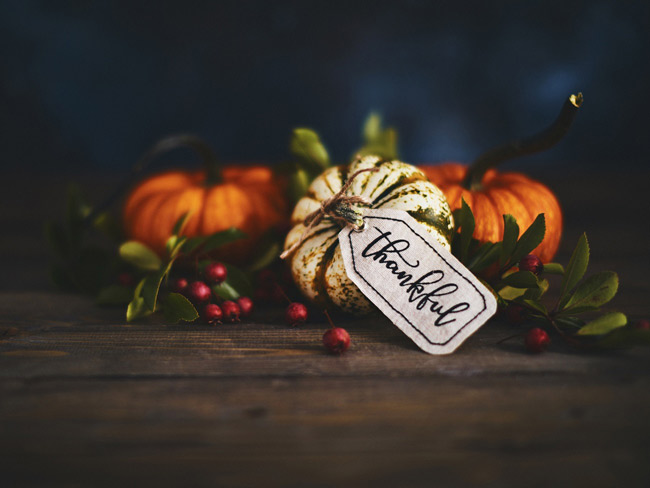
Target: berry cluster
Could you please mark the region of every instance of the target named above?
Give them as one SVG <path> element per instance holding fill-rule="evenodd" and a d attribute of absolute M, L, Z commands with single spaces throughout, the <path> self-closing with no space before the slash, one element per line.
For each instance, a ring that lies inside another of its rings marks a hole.
<path fill-rule="evenodd" d="M 198 307 L 202 307 L 201 317 L 208 323 L 214 325 L 224 322 L 239 322 L 241 318 L 249 317 L 253 310 L 253 301 L 248 297 L 239 297 L 236 301 L 226 300 L 218 304 L 211 302 L 213 295 L 210 285 L 222 284 L 227 278 L 228 273 L 225 264 L 218 262 L 214 262 L 207 265 L 203 272 L 204 281 L 199 280 L 190 282 L 185 278 L 178 278 L 171 283 L 171 290 L 184 295 Z"/>

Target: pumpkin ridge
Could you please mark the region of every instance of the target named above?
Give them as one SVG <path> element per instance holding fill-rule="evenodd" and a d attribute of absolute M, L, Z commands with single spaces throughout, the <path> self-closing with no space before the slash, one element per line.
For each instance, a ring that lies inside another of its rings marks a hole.
<path fill-rule="evenodd" d="M 382 198 L 388 195 L 402 186 L 407 185 L 416 181 L 427 180 L 425 176 L 421 173 L 414 173 L 407 177 L 402 177 L 398 179 L 395 183 L 382 192 L 382 193 L 372 200 L 371 206 L 374 208 L 378 205 Z"/>
<path fill-rule="evenodd" d="M 489 203 L 493 208 L 498 217 L 496 221 L 497 223 L 497 238 L 494 242 L 498 242 L 503 235 L 504 231 L 504 227 L 502 210 L 500 206 L 494 199 L 490 191 L 485 191 L 484 194 Z"/>
<path fill-rule="evenodd" d="M 338 242 L 338 236 L 337 234 L 332 242 L 325 251 L 319 264 L 317 273 L 314 279 L 314 284 L 318 291 L 318 298 L 322 297 L 322 305 L 328 308 L 335 306 L 327 290 L 326 280 L 325 277 L 328 269 L 332 262 Z"/>

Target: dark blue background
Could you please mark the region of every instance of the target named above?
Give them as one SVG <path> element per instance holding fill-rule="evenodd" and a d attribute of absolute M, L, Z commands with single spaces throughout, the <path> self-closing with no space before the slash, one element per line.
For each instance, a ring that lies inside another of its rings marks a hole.
<path fill-rule="evenodd" d="M 498 2 L 395 1 L 391 2 L 221 2 L 121 1 L 117 2 L 5 0 L 0 5 L 0 53 L 2 59 L 0 125 L 1 164 L 31 168 L 126 168 L 157 138 L 176 131 L 192 131 L 204 136 L 224 159 L 281 161 L 287 157 L 287 143 L 291 128 L 300 124 L 318 129 L 335 159 L 343 161 L 358 144 L 361 124 L 371 109 L 380 111 L 387 122 L 399 129 L 401 154 L 406 161 L 470 160 L 487 147 L 536 131 L 553 120 L 567 95 L 581 89 L 586 101 L 568 138 L 550 152 L 518 163 L 567 162 L 623 168 L 647 163 L 650 72 L 648 65 L 650 2 L 558 1 Z"/>

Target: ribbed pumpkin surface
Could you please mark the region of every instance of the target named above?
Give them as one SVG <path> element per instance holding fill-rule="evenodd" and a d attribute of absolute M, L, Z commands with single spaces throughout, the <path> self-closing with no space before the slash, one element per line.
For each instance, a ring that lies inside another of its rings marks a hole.
<path fill-rule="evenodd" d="M 445 193 L 450 206 L 454 210 L 461 207 L 462 198 L 465 200 L 474 213 L 476 222 L 474 237 L 483 242 L 488 241 L 497 242 L 503 239 L 503 214 L 512 214 L 516 219 L 522 233 L 533 221 L 538 214 L 545 213 L 546 231 L 544 240 L 533 252 L 544 262 L 549 262 L 554 256 L 559 246 L 563 221 L 561 209 L 555 196 L 546 186 L 520 173 L 510 172 L 501 173 L 493 169 L 488 170 L 483 177 L 481 190 L 471 191 L 461 186 L 467 171 L 467 167 L 457 163 L 448 163 L 434 166 L 420 166 L 421 170 Z"/>
<path fill-rule="evenodd" d="M 346 194 L 363 196 L 372 201 L 370 207 L 404 210 L 424 225 L 431 235 L 448 249 L 453 227 L 453 220 L 449 206 L 441 190 L 429 182 L 424 174 L 414 166 L 398 161 L 383 161 L 373 155 L 353 161 L 352 165 L 330 168 L 313 181 L 306 196 L 297 203 L 292 216 L 293 227 L 285 240 L 285 249 L 289 248 L 300 239 L 306 228 L 303 224 L 305 217 L 320 207 L 320 203 L 340 190 L 350 175 L 361 169 L 377 167 L 379 171 L 363 173 L 356 177 Z M 373 305 L 358 289 L 347 276 L 337 238 L 341 227 L 327 218 L 311 229 L 302 243 L 289 257 L 292 274 L 295 282 L 305 295 L 319 306 L 329 308 L 335 307 L 351 313 L 364 314 L 373 310 Z"/>
<path fill-rule="evenodd" d="M 153 176 L 140 183 L 129 195 L 124 206 L 123 221 L 127 237 L 142 242 L 161 254 L 165 251 L 165 242 L 171 234 L 175 222 L 186 212 L 191 214 L 182 234 L 188 236 L 208 235 L 215 232 L 235 227 L 247 233 L 249 238 L 223 248 L 221 254 L 230 261 L 236 262 L 249 257 L 259 237 L 271 228 L 280 224 L 286 219 L 287 211 L 283 190 L 275 180 L 272 171 L 266 167 L 223 167 L 221 184 L 205 185 L 205 171 L 170 171 Z"/>

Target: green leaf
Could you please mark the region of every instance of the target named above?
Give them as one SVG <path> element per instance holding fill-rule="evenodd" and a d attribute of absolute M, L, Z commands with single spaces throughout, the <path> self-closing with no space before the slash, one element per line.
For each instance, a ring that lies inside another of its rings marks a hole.
<path fill-rule="evenodd" d="M 159 291 L 163 280 L 170 271 L 174 261 L 172 260 L 167 264 L 165 268 L 149 275 L 145 278 L 143 287 L 142 288 L 142 296 L 146 304 L 152 312 L 156 311 Z"/>
<path fill-rule="evenodd" d="M 290 142 L 290 151 L 295 158 L 308 170 L 319 174 L 330 166 L 329 154 L 321 142 L 317 133 L 310 129 L 304 128 L 297 128 L 293 130 Z"/>
<path fill-rule="evenodd" d="M 460 227 L 460 244 L 459 255 L 461 263 L 466 263 L 468 255 L 469 247 L 475 227 L 475 220 L 472 211 L 463 198 L 461 206 L 457 213 L 458 218 L 457 220 L 457 227 Z"/>
<path fill-rule="evenodd" d="M 289 185 L 289 192 L 293 201 L 296 202 L 305 195 L 308 190 L 311 180 L 308 172 L 301 168 L 298 168 L 290 174 Z"/>
<path fill-rule="evenodd" d="M 499 290 L 499 294 L 503 299 L 508 300 L 514 300 L 519 297 L 520 297 L 526 293 L 526 289 L 520 288 L 515 288 L 510 286 L 506 286 Z"/>
<path fill-rule="evenodd" d="M 283 248 L 282 243 L 275 240 L 270 242 L 266 245 L 264 249 L 259 252 L 259 257 L 253 261 L 251 265 L 246 268 L 248 272 L 255 272 L 264 268 L 268 266 L 277 259 Z"/>
<path fill-rule="evenodd" d="M 126 318 L 127 322 L 131 322 L 139 318 L 150 314 L 151 312 L 147 307 L 142 297 L 135 297 L 129 304 L 127 308 Z"/>
<path fill-rule="evenodd" d="M 119 224 L 113 216 L 108 212 L 103 212 L 96 216 L 93 220 L 92 224 L 94 228 L 115 242 L 119 242 L 122 237 L 122 232 Z"/>
<path fill-rule="evenodd" d="M 522 235 L 520 239 L 517 242 L 511 256 L 510 261 L 513 265 L 521 260 L 525 256 L 535 249 L 542 241 L 544 237 L 546 228 L 544 214 L 539 214 L 534 221 Z"/>
<path fill-rule="evenodd" d="M 615 329 L 623 326 L 627 324 L 627 318 L 623 313 L 617 312 L 613 312 L 602 316 L 588 323 L 577 331 L 577 335 L 602 335 L 610 332 Z"/>
<path fill-rule="evenodd" d="M 235 300 L 242 296 L 235 288 L 226 281 L 220 284 L 212 286 L 213 293 L 219 297 L 225 300 Z"/>
<path fill-rule="evenodd" d="M 542 303 L 535 300 L 525 299 L 516 300 L 518 304 L 519 303 L 534 311 L 538 312 L 545 317 L 549 314 L 546 308 Z"/>
<path fill-rule="evenodd" d="M 127 304 L 133 299 L 133 290 L 127 287 L 118 285 L 110 285 L 101 289 L 96 298 L 96 303 L 99 305 L 122 305 Z"/>
<path fill-rule="evenodd" d="M 604 336 L 597 342 L 598 346 L 605 348 L 616 348 L 636 346 L 650 346 L 650 330 L 641 330 L 628 326 L 616 328 L 610 333 Z"/>
<path fill-rule="evenodd" d="M 554 319 L 559 326 L 568 327 L 574 329 L 578 329 L 585 325 L 585 321 L 576 317 L 568 316 L 558 316 Z"/>
<path fill-rule="evenodd" d="M 541 298 L 547 291 L 549 287 L 549 282 L 544 279 L 538 279 L 538 286 L 536 287 L 527 288 L 523 296 L 524 299 L 529 299 L 539 301 Z"/>
<path fill-rule="evenodd" d="M 579 239 L 568 264 L 565 271 L 561 286 L 560 299 L 560 308 L 563 308 L 564 303 L 568 300 L 571 291 L 583 277 L 587 269 L 589 258 L 589 247 L 586 234 L 583 234 Z"/>
<path fill-rule="evenodd" d="M 187 220 L 188 222 L 190 216 L 190 212 L 186 212 L 177 220 L 173 227 L 172 231 L 172 235 L 180 235 L 181 232 L 187 223 Z"/>
<path fill-rule="evenodd" d="M 562 265 L 558 263 L 548 263 L 543 265 L 543 273 L 548 274 L 559 275 L 563 275 L 564 273 L 564 269 Z"/>
<path fill-rule="evenodd" d="M 361 155 L 375 155 L 385 159 L 393 159 L 397 158 L 397 132 L 392 128 L 382 129 L 381 117 L 376 113 L 371 113 L 366 120 L 363 131 L 364 145 L 356 154 Z"/>
<path fill-rule="evenodd" d="M 188 299 L 182 295 L 177 293 L 169 293 L 163 302 L 163 312 L 166 320 L 175 323 L 182 321 L 192 322 L 197 319 L 199 315 L 196 309 Z"/>
<path fill-rule="evenodd" d="M 502 279 L 502 283 L 505 285 L 517 288 L 538 288 L 538 281 L 536 275 L 529 271 L 517 271 L 506 276 Z"/>
<path fill-rule="evenodd" d="M 500 263 L 503 265 L 508 261 L 516 246 L 520 230 L 515 218 L 511 214 L 503 215 L 504 225 L 504 230 L 500 258 Z"/>
<path fill-rule="evenodd" d="M 611 300 L 616 295 L 618 288 L 618 277 L 616 273 L 610 271 L 606 271 L 594 275 L 580 282 L 562 309 L 562 311 L 570 311 L 571 309 L 586 308 L 596 308 L 600 307 Z"/>
<path fill-rule="evenodd" d="M 160 269 L 162 262 L 156 253 L 145 245 L 136 241 L 127 241 L 120 246 L 119 253 L 123 260 L 143 270 L 150 271 L 154 271 Z"/>
<path fill-rule="evenodd" d="M 229 264 L 226 264 L 227 272 L 227 278 L 226 282 L 232 286 L 240 295 L 245 296 L 252 296 L 253 292 L 253 288 L 250 281 L 245 273 L 239 268 Z"/>
<path fill-rule="evenodd" d="M 478 249 L 471 258 L 466 266 L 475 274 L 485 269 L 496 262 L 499 256 L 502 245 L 501 242 L 496 243 L 484 242 Z"/>
<path fill-rule="evenodd" d="M 82 194 L 80 187 L 74 183 L 70 183 L 67 188 L 67 221 L 69 225 L 75 225 L 81 222 L 85 217 L 89 215 L 92 209 L 87 203 Z"/>
<path fill-rule="evenodd" d="M 183 237 L 177 235 L 173 235 L 166 241 L 166 249 L 170 258 L 176 258 L 179 253 L 183 247 L 188 238 L 183 236 Z"/>
<path fill-rule="evenodd" d="M 225 245 L 246 237 L 245 233 L 236 228 L 232 227 L 231 228 L 217 232 L 206 237 L 192 238 L 185 243 L 183 247 L 183 251 L 188 254 L 194 251 L 199 250 L 202 254 L 210 252 Z"/>

